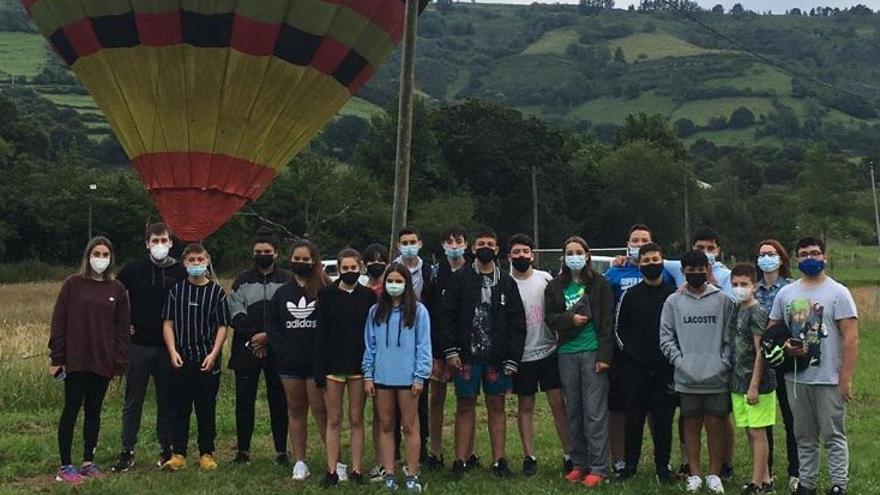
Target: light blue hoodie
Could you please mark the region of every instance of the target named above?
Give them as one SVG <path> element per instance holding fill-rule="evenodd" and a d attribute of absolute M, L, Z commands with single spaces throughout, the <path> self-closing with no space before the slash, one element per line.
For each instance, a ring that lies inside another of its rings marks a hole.
<path fill-rule="evenodd" d="M 410 386 L 415 383 L 421 384 L 430 378 L 432 367 L 431 330 L 428 311 L 423 304 L 417 302 L 415 324 L 412 328 L 403 325 L 402 312 L 399 308 L 394 308 L 388 320 L 377 325 L 373 320 L 379 305 L 373 305 L 369 312 L 365 327 L 365 350 L 362 365 L 364 378 L 378 384 L 389 386 Z"/>

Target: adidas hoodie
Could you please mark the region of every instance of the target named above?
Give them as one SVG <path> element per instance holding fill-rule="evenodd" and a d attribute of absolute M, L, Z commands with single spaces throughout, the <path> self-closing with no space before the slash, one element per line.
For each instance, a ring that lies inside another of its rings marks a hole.
<path fill-rule="evenodd" d="M 696 295 L 688 291 L 675 293 L 669 296 L 664 304 L 661 316 L 659 341 L 660 349 L 675 369 L 674 374 L 675 391 L 683 393 L 698 394 L 728 393 L 731 368 L 731 353 L 730 336 L 727 330 L 727 322 L 731 316 L 734 304 L 721 290 L 710 284 L 702 295 Z"/>
<path fill-rule="evenodd" d="M 267 313 L 266 328 L 270 349 L 275 360 L 275 368 L 279 374 L 289 374 L 295 371 L 306 370 L 313 371 L 316 342 L 317 325 L 316 299 L 310 299 L 304 288 L 295 281 L 290 281 L 277 289 L 269 305 L 269 309 Z"/>

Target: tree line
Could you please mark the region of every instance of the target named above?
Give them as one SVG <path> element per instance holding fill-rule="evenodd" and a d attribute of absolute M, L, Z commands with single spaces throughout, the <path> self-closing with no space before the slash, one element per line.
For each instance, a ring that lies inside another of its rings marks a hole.
<path fill-rule="evenodd" d="M 566 130 L 497 103 L 473 100 L 447 106 L 432 106 L 420 99 L 416 104 L 411 185 L 410 221 L 421 228 L 431 250 L 439 251 L 438 233 L 451 222 L 474 228 L 491 225 L 504 238 L 518 232 L 532 233 L 532 179 L 537 180 L 539 231 L 542 247 L 555 248 L 570 234 L 582 234 L 593 246 L 619 246 L 630 223 L 647 223 L 655 229 L 658 239 L 674 253 L 683 251 L 685 198 L 689 209 L 688 228 L 710 223 L 726 235 L 722 244 L 729 254 L 749 255 L 755 241 L 766 236 L 787 239 L 810 233 L 848 242 L 872 242 L 874 234 L 868 168 L 873 156 L 856 162 L 821 146 L 792 142 L 782 147 L 720 147 L 702 140 L 688 148 L 662 116 L 631 115 L 608 143 L 591 134 Z M 0 263 L 36 260 L 53 264 L 70 264 L 79 259 L 88 234 L 88 204 L 93 203 L 95 231 L 114 239 L 122 259 L 140 256 L 144 223 L 158 218 L 151 201 L 113 138 L 96 143 L 88 139 L 76 116 L 33 93 L 12 95 L 0 93 L 0 168 L 5 179 L 0 185 Z M 240 212 L 208 242 L 220 269 L 233 269 L 248 258 L 249 239 L 258 226 L 271 222 L 287 237 L 310 237 L 330 256 L 347 244 L 361 249 L 371 242 L 387 242 L 390 227 L 397 113 L 393 108 L 368 122 L 348 117 L 336 120 L 276 178 L 265 194 Z"/>

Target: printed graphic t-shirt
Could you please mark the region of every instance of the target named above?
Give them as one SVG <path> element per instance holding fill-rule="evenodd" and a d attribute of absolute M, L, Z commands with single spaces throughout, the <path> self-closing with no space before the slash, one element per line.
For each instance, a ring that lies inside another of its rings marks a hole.
<path fill-rule="evenodd" d="M 810 362 L 806 369 L 798 369 L 796 373 L 786 373 L 786 379 L 800 383 L 819 385 L 837 385 L 839 381 L 839 373 L 842 361 L 841 338 L 838 321 L 851 318 L 857 318 L 857 308 L 849 290 L 844 286 L 829 277 L 821 284 L 811 287 L 805 287 L 801 279 L 781 289 L 775 298 L 770 320 L 783 320 L 792 333 L 792 337 L 802 340 L 807 349 Z"/>

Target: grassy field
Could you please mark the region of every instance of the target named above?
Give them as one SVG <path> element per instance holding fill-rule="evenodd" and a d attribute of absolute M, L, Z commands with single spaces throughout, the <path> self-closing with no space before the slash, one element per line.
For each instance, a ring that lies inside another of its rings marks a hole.
<path fill-rule="evenodd" d="M 772 91 L 779 95 L 788 95 L 791 90 L 791 77 L 780 71 L 764 64 L 755 64 L 743 74 L 736 77 L 711 79 L 705 82 L 703 86 L 712 88 L 725 87 L 730 87 L 742 90 L 749 88 L 754 91 Z"/>
<path fill-rule="evenodd" d="M 569 28 L 563 28 L 547 32 L 540 38 L 525 49 L 522 53 L 528 55 L 550 54 L 563 55 L 568 45 L 579 40 L 579 35 L 576 30 Z"/>
<path fill-rule="evenodd" d="M 218 409 L 218 455 L 221 470 L 207 474 L 191 469 L 172 474 L 159 472 L 152 465 L 155 448 L 153 400 L 147 400 L 137 466 L 129 473 L 90 483 L 80 490 L 59 486 L 52 480 L 57 466 L 56 427 L 63 392 L 46 373 L 47 359 L 44 355 L 50 315 L 58 283 L 0 285 L 0 375 L 4 380 L 0 392 L 0 494 L 47 493 L 83 493 L 98 494 L 147 493 L 172 489 L 176 493 L 218 494 L 295 492 L 300 493 L 323 493 L 318 484 L 322 455 L 320 447 L 310 449 L 309 462 L 314 477 L 299 487 L 289 480 L 289 472 L 273 465 L 267 421 L 267 409 L 263 397 L 258 402 L 258 423 L 254 446 L 254 462 L 248 467 L 233 466 L 234 430 L 232 374 L 224 370 Z M 848 428 L 850 440 L 852 471 L 851 494 L 867 494 L 880 492 L 880 441 L 876 436 L 880 423 L 873 414 L 880 405 L 880 368 L 868 366 L 874 355 L 880 352 L 880 327 L 876 288 L 859 288 L 854 291 L 863 318 L 862 351 L 856 386 L 856 401 L 850 406 Z M 473 473 L 462 483 L 453 483 L 448 471 L 422 474 L 426 493 L 457 494 L 462 492 L 503 494 L 558 493 L 581 493 L 584 488 L 571 486 L 559 479 L 560 454 L 546 403 L 538 400 L 537 424 L 538 432 L 537 444 L 541 468 L 537 477 L 528 480 L 519 474 L 521 452 L 515 425 L 515 398 L 508 401 L 508 458 L 518 476 L 508 481 L 497 481 L 485 467 Z M 123 383 L 115 381 L 111 385 L 105 405 L 97 462 L 103 466 L 109 465 L 118 448 Z M 609 483 L 596 490 L 600 494 L 673 494 L 682 492 L 680 487 L 662 488 L 651 479 L 646 456 L 639 478 L 624 484 Z M 740 434 L 737 444 L 736 467 L 739 479 L 749 470 L 745 441 Z M 489 453 L 484 412 L 481 407 L 477 451 L 485 457 Z M 380 493 L 380 487 L 359 488 L 341 485 L 337 491 L 345 493 Z M 445 432 L 447 457 L 451 452 L 452 415 L 447 413 Z M 75 436 L 74 459 L 79 458 L 81 441 L 79 427 Z M 784 466 L 784 451 L 779 449 L 776 458 L 777 466 Z M 373 451 L 368 440 L 367 463 L 372 463 Z M 777 428 L 777 445 L 783 445 L 781 428 Z M 650 456 L 651 448 L 647 441 L 644 454 Z M 729 491 L 736 494 L 737 488 L 731 484 Z M 451 399 L 446 409 L 451 414 Z M 311 439 L 318 439 L 312 430 Z"/>
<path fill-rule="evenodd" d="M 577 106 L 569 113 L 569 119 L 576 120 L 589 120 L 595 124 L 604 123 L 612 123 L 619 124 L 623 122 L 627 115 L 644 112 L 650 115 L 657 114 L 668 116 L 676 109 L 676 104 L 671 98 L 655 94 L 654 92 L 644 92 L 637 98 L 629 100 L 621 98 L 607 97 L 601 97 Z"/>
<path fill-rule="evenodd" d="M 725 52 L 722 50 L 706 49 L 692 44 L 667 32 L 658 31 L 651 33 L 636 33 L 610 42 L 609 47 L 613 53 L 618 47 L 622 49 L 627 61 L 632 62 L 636 60 L 655 60 L 670 57 L 684 57 Z"/>
<path fill-rule="evenodd" d="M 12 75 L 32 77 L 39 73 L 39 69 L 49 54 L 46 41 L 40 34 L 15 32 L 0 32 L 0 72 Z"/>

